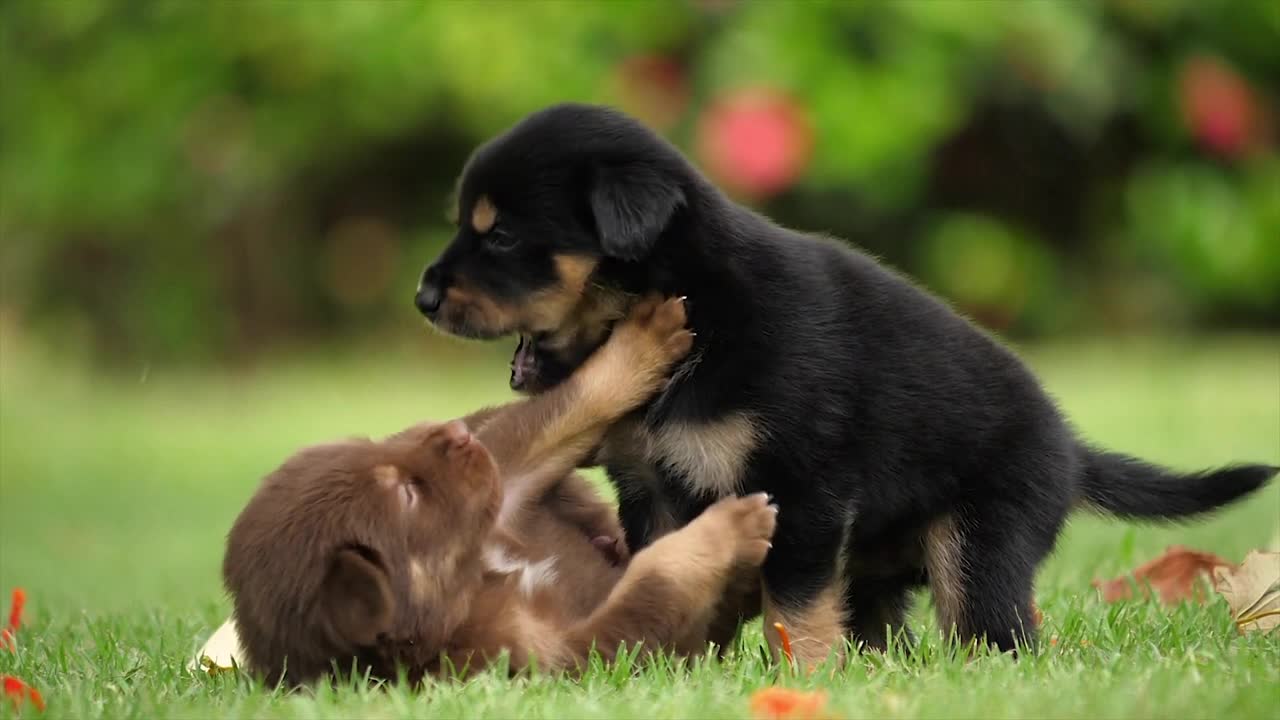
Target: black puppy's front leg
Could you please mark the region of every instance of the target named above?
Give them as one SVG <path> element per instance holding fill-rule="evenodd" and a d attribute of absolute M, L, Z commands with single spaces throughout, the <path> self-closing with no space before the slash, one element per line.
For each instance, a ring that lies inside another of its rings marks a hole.
<path fill-rule="evenodd" d="M 659 477 L 651 468 L 629 463 L 617 464 L 611 463 L 606 466 L 607 473 L 618 494 L 618 514 L 627 542 L 628 548 L 633 555 L 664 535 L 685 524 L 675 518 L 661 492 Z"/>
<path fill-rule="evenodd" d="M 832 656 L 843 657 L 845 650 L 845 593 L 846 583 L 841 565 L 841 549 L 846 540 L 847 520 L 844 513 L 827 505 L 801 502 L 790 504 L 780 497 L 777 501 L 782 509 L 770 553 L 763 568 L 763 602 L 765 634 L 775 658 L 781 658 L 783 646 L 774 623 L 780 623 L 787 631 L 794 660 L 801 668 L 811 668 Z"/>

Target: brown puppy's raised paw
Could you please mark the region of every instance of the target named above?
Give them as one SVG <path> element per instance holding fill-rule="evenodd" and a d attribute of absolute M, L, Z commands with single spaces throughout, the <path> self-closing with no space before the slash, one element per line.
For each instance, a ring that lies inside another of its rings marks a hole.
<path fill-rule="evenodd" d="M 664 299 L 659 296 L 648 296 L 637 303 L 626 318 L 617 325 L 608 341 L 584 366 L 579 374 L 582 382 L 592 396 L 614 408 L 630 409 L 661 390 L 674 364 L 689 353 L 695 335 L 685 327 L 686 317 L 683 298 Z"/>
<path fill-rule="evenodd" d="M 735 559 L 738 564 L 757 566 L 762 564 L 770 548 L 777 522 L 778 506 L 771 503 L 771 497 L 765 493 L 757 493 L 743 497 L 732 497 L 723 499 L 710 506 L 704 513 L 723 525 L 726 536 L 735 542 L 734 549 Z"/>
<path fill-rule="evenodd" d="M 623 348 L 652 357 L 653 362 L 659 365 L 668 365 L 682 359 L 692 348 L 694 334 L 686 326 L 685 298 L 664 298 L 658 295 L 649 295 L 637 303 L 626 318 L 614 330 L 614 336 L 621 340 Z"/>

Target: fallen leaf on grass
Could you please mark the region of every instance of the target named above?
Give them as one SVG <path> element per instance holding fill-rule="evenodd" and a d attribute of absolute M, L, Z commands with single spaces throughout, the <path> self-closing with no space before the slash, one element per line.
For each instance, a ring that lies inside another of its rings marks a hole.
<path fill-rule="evenodd" d="M 189 665 L 189 669 L 196 671 L 203 671 L 211 675 L 233 670 L 237 667 L 243 654 L 234 620 L 229 619 L 213 633 Z"/>
<path fill-rule="evenodd" d="M 1269 632 L 1280 626 L 1280 552 L 1251 551 L 1239 566 L 1214 568 L 1213 573 L 1214 587 L 1227 601 L 1239 632 L 1251 631 Z"/>
<path fill-rule="evenodd" d="M 1188 599 L 1203 603 L 1206 598 L 1203 585 L 1198 582 L 1201 578 L 1208 580 L 1214 568 L 1223 566 L 1232 567 L 1231 563 L 1216 555 L 1175 545 L 1167 548 L 1163 555 L 1135 569 L 1131 574 L 1105 581 L 1094 580 L 1092 584 L 1101 590 L 1103 600 L 1109 603 L 1134 598 L 1135 584 L 1142 597 L 1148 597 L 1153 589 L 1163 604 L 1176 604 Z"/>
<path fill-rule="evenodd" d="M 832 717 L 825 712 L 827 697 L 825 693 L 805 691 L 776 687 L 770 687 L 759 690 L 752 694 L 749 702 L 752 716 L 758 720 L 825 720 Z"/>

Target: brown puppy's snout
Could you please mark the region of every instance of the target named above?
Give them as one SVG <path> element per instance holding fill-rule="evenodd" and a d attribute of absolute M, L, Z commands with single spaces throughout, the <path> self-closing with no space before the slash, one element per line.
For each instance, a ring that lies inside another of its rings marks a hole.
<path fill-rule="evenodd" d="M 456 420 L 445 424 L 441 431 L 445 439 L 446 446 L 450 448 L 462 448 L 468 445 L 472 441 L 473 437 L 466 425 L 462 421 Z"/>
<path fill-rule="evenodd" d="M 415 298 L 415 306 L 424 316 L 431 318 L 439 310 L 444 294 L 445 286 L 443 274 L 437 265 L 432 265 L 425 270 L 420 282 Z"/>

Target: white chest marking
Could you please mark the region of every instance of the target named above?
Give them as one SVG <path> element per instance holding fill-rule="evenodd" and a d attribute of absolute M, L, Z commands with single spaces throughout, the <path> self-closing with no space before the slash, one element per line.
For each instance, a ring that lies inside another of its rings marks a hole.
<path fill-rule="evenodd" d="M 520 592 L 526 596 L 532 595 L 537 589 L 554 583 L 558 577 L 555 565 L 557 560 L 552 556 L 537 562 L 532 562 L 511 557 L 501 547 L 489 546 L 484 549 L 484 561 L 491 571 L 503 574 L 519 574 L 518 585 Z"/>

